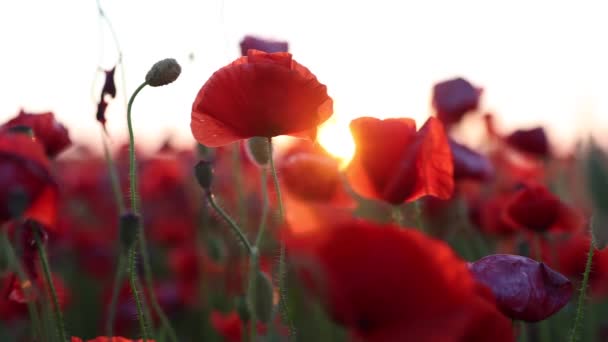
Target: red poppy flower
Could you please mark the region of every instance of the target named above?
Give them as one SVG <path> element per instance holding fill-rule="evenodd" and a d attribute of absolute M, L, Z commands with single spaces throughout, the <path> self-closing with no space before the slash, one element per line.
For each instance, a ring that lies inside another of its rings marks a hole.
<path fill-rule="evenodd" d="M 379 225 L 359 220 L 351 220 L 306 234 L 284 237 L 291 260 L 298 274 L 313 294 L 319 297 L 333 319 L 346 327 L 365 341 L 400 341 L 407 336 L 416 341 L 513 341 L 510 320 L 498 312 L 488 289 L 476 283 L 464 262 L 443 242 L 432 239 L 417 231 L 389 225 Z"/>
<path fill-rule="evenodd" d="M 285 156 L 278 163 L 278 171 L 281 176 L 281 180 L 284 185 L 284 189 L 292 196 L 302 201 L 311 202 L 320 202 L 349 205 L 354 203 L 347 193 L 342 183 L 339 167 L 339 163 L 337 160 L 325 155 L 314 153 L 298 153 Z"/>
<path fill-rule="evenodd" d="M 489 198 L 485 198 L 474 201 L 470 207 L 473 214 L 473 221 L 482 232 L 489 234 L 501 236 L 511 236 L 520 231 L 520 227 L 517 226 L 503 220 L 503 215 L 506 206 L 509 202 L 510 198 L 509 194 L 496 194 Z"/>
<path fill-rule="evenodd" d="M 282 52 L 288 52 L 288 42 L 284 41 L 273 40 L 247 35 L 240 41 L 241 56 L 247 56 L 248 51 L 251 49 L 257 50 L 269 53 Z"/>
<path fill-rule="evenodd" d="M 550 155 L 550 148 L 547 136 L 542 126 L 527 130 L 517 130 L 506 137 L 505 141 L 512 147 L 521 152 L 540 157 L 546 157 Z"/>
<path fill-rule="evenodd" d="M 469 264 L 470 269 L 477 280 L 491 289 L 497 300 L 498 307 L 504 314 L 513 319 L 534 322 L 546 319 L 558 311 L 568 303 L 573 293 L 573 287 L 571 283 L 566 277 L 550 268 L 544 264 L 523 256 L 503 254 L 487 256 L 475 262 Z"/>
<path fill-rule="evenodd" d="M 438 118 L 447 126 L 458 123 L 467 112 L 476 110 L 479 106 L 479 102 L 482 89 L 474 87 L 470 82 L 462 78 L 454 78 L 436 84 L 433 89 L 432 104 L 436 112 Z"/>
<path fill-rule="evenodd" d="M 327 94 L 326 86 L 318 82 L 317 78 L 306 68 L 295 61 L 289 53 L 267 53 L 250 49 L 247 56 L 239 59 L 215 72 L 199 91 L 192 108 L 191 127 L 195 139 L 201 144 L 212 147 L 225 145 L 235 141 L 257 136 L 264 137 L 272 137 L 280 135 L 289 135 L 315 137 L 317 126 L 328 119 L 333 114 L 333 101 Z"/>
<path fill-rule="evenodd" d="M 43 294 L 48 285 L 41 275 L 41 270 L 36 270 L 37 275 L 29 280 L 20 282 L 18 276 L 14 273 L 10 273 L 6 275 L 0 276 L 0 320 L 7 320 L 20 319 L 28 316 L 27 305 L 28 302 L 36 302 L 41 299 L 45 299 Z M 64 308 L 70 300 L 68 292 L 61 278 L 53 274 L 52 277 L 57 293 L 60 306 Z"/>
<path fill-rule="evenodd" d="M 350 128 L 356 142 L 356 152 L 347 170 L 347 175 L 351 185 L 356 192 L 365 197 L 382 200 L 394 204 L 413 201 L 422 196 L 429 195 L 444 199 L 450 198 L 454 190 L 453 163 L 448 140 L 442 125 L 436 118 L 430 118 L 417 133 L 414 120 L 405 118 L 380 120 L 368 116 L 351 121 Z"/>
<path fill-rule="evenodd" d="M 542 245 L 542 255 L 543 259 L 554 268 L 569 278 L 577 281 L 581 281 L 584 273 L 591 240 L 590 236 L 586 233 L 576 233 L 563 238 L 558 237 L 550 241 L 545 241 Z M 604 295 L 608 293 L 608 249 L 601 250 L 595 249 L 592 261 L 592 267 L 589 276 L 589 284 L 592 294 L 599 296 Z"/>
<path fill-rule="evenodd" d="M 31 128 L 36 138 L 44 146 L 46 154 L 52 158 L 59 154 L 71 145 L 71 141 L 67 130 L 63 125 L 56 121 L 53 113 L 48 112 L 37 114 L 27 113 L 21 110 L 17 116 L 5 123 L 2 127 L 2 131 L 15 126 L 26 126 Z"/>
<path fill-rule="evenodd" d="M 551 230 L 555 232 L 560 231 L 576 231 L 583 227 L 584 223 L 581 215 L 560 201 L 560 199 L 549 192 L 547 188 L 541 185 L 524 185 L 521 189 L 515 192 L 505 206 L 502 218 L 504 222 L 519 228 L 524 228 L 532 231 L 541 232 Z"/>
<path fill-rule="evenodd" d="M 240 317 L 236 311 L 225 314 L 217 311 L 212 311 L 210 317 L 211 325 L 223 338 L 227 342 L 242 342 L 243 330 L 243 323 Z M 266 334 L 266 328 L 264 324 L 257 322 L 257 332 L 262 335 Z"/>
<path fill-rule="evenodd" d="M 463 179 L 469 179 L 481 181 L 485 181 L 491 179 L 494 174 L 494 168 L 489 159 L 464 145 L 460 144 L 449 137 L 449 143 L 453 158 L 454 168 L 454 177 L 456 180 Z"/>
<path fill-rule="evenodd" d="M 41 145 L 32 138 L 25 134 L 6 132 L 0 134 L 0 222 L 4 222 L 11 218 L 11 211 L 15 205 L 16 197 L 24 196 L 29 205 L 24 215 L 25 217 L 34 219 L 49 228 L 55 227 L 57 204 L 57 187 L 50 175 L 50 164 Z"/>

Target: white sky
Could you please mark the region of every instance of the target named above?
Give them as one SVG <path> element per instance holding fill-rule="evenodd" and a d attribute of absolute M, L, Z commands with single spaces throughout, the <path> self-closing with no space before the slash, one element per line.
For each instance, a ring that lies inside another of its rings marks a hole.
<path fill-rule="evenodd" d="M 421 120 L 429 114 L 429 97 L 432 84 L 445 78 L 463 76 L 485 88 L 484 107 L 498 113 L 505 128 L 547 124 L 554 142 L 568 143 L 591 128 L 597 133 L 608 130 L 608 64 L 606 5 L 601 1 L 426 1 L 222 0 L 176 1 L 100 0 L 114 26 L 124 53 L 128 94 L 137 87 L 152 64 L 161 58 L 174 57 L 182 64 L 183 72 L 177 83 L 161 88 L 147 88 L 139 96 L 134 106 L 135 134 L 152 148 L 161 143 L 161 138 L 172 132 L 181 145 L 193 142 L 189 127 L 191 103 L 200 88 L 213 71 L 239 56 L 238 41 L 248 33 L 288 40 L 295 59 L 310 68 L 327 87 L 335 102 L 335 115 L 344 125 L 352 118 L 365 115 L 383 117 L 409 116 Z M 29 111 L 52 110 L 70 129 L 73 139 L 97 144 L 100 137 L 91 93 L 97 64 L 110 68 L 117 58 L 109 30 L 98 19 L 95 1 L 39 0 L 0 1 L 0 121 L 13 116 L 22 107 Z M 109 131 L 117 142 L 127 136 L 123 113 L 123 99 L 119 96 L 108 108 Z M 122 84 L 117 77 L 118 94 Z M 98 97 L 99 83 L 93 93 Z M 195 60 L 187 59 L 192 52 Z"/>

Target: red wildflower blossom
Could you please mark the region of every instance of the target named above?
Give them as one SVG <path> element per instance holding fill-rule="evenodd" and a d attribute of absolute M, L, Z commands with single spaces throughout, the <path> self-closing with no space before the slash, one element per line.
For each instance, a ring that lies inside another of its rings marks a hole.
<path fill-rule="evenodd" d="M 267 53 L 284 52 L 288 52 L 288 42 L 284 41 L 272 40 L 248 35 L 244 37 L 240 43 L 241 55 L 246 57 L 248 52 L 251 49 L 262 51 Z"/>
<path fill-rule="evenodd" d="M 213 311 L 210 316 L 211 326 L 223 337 L 225 342 L 241 342 L 243 334 L 243 323 L 240 317 L 236 311 L 225 314 L 217 311 Z M 258 321 L 257 328 L 258 333 L 262 335 L 266 334 L 266 326 L 259 322 Z"/>
<path fill-rule="evenodd" d="M 356 192 L 365 197 L 382 200 L 394 204 L 413 201 L 428 194 L 445 200 L 451 197 L 454 187 L 452 156 L 446 135 L 442 125 L 437 119 L 430 117 L 420 130 L 416 133 L 416 123 L 411 119 L 390 119 L 382 120 L 366 117 L 353 120 L 350 125 L 357 146 L 355 155 L 347 170 L 347 175 L 351 185 Z"/>
<path fill-rule="evenodd" d="M 306 68 L 295 61 L 289 53 L 266 53 L 250 49 L 247 56 L 239 59 L 215 72 L 200 90 L 193 103 L 191 121 L 192 132 L 197 141 L 204 145 L 213 147 L 256 136 L 269 137 L 288 135 L 315 137 L 317 126 L 328 119 L 333 114 L 333 101 L 327 94 L 326 86 L 318 82 L 316 77 Z"/>
<path fill-rule="evenodd" d="M 558 238 L 553 241 L 545 241 L 542 246 L 543 259 L 549 264 L 561 273 L 573 280 L 581 281 L 585 268 L 591 240 L 590 236 L 585 233 L 577 233 L 571 235 L 566 238 Z M 589 284 L 591 291 L 594 295 L 605 295 L 608 291 L 608 249 L 599 250 L 595 249 L 592 261 L 592 267 L 589 276 Z"/>
<path fill-rule="evenodd" d="M 527 130 L 517 130 L 506 137 L 505 141 L 512 147 L 521 152 L 540 157 L 546 157 L 550 155 L 550 148 L 547 136 L 542 126 Z"/>
<path fill-rule="evenodd" d="M 319 297 L 333 319 L 348 328 L 364 341 L 399 341 L 403 340 L 424 341 L 513 341 L 510 320 L 498 312 L 488 289 L 476 283 L 466 265 L 445 243 L 432 239 L 413 229 L 400 229 L 395 226 L 375 224 L 359 220 L 351 220 L 311 233 L 285 237 L 291 261 L 313 294 Z"/>
<path fill-rule="evenodd" d="M 44 146 L 46 154 L 50 157 L 54 157 L 71 145 L 71 141 L 67 130 L 64 125 L 56 121 L 54 114 L 50 112 L 39 113 L 39 114 L 28 113 L 21 110 L 18 115 L 2 125 L 2 131 L 15 126 L 26 126 L 31 128 L 36 138 Z"/>
<path fill-rule="evenodd" d="M 310 202 L 328 202 L 349 204 L 353 203 L 352 199 L 347 194 L 342 183 L 339 167 L 339 162 L 335 159 L 328 156 L 316 153 L 307 153 L 303 152 L 285 156 L 278 163 L 278 168 L 284 188 L 293 196 L 300 200 Z"/>
<path fill-rule="evenodd" d="M 470 269 L 477 280 L 491 289 L 497 300 L 498 307 L 504 314 L 513 319 L 534 322 L 546 319 L 558 311 L 569 302 L 573 292 L 573 287 L 571 283 L 566 277 L 550 268 L 546 265 L 526 257 L 514 255 L 500 254 L 487 256 L 475 262 L 469 264 Z"/>
<path fill-rule="evenodd" d="M 0 223 L 11 218 L 11 211 L 15 210 L 16 197 L 24 196 L 29 206 L 24 215 L 37 221 L 50 228 L 54 227 L 56 219 L 57 193 L 57 187 L 50 175 L 50 164 L 41 145 L 28 135 L 17 133 L 0 133 Z"/>
<path fill-rule="evenodd" d="M 478 109 L 480 97 L 482 89 L 474 87 L 470 82 L 462 78 L 454 78 L 436 84 L 433 89 L 432 104 L 436 112 L 438 118 L 447 126 L 458 123 L 466 113 Z"/>
<path fill-rule="evenodd" d="M 547 188 L 541 185 L 527 185 L 514 193 L 509 201 L 505 206 L 502 219 L 505 222 L 519 228 L 523 228 L 538 232 L 543 232 L 548 230 L 557 231 L 576 231 L 583 227 L 584 223 L 582 218 L 578 213 L 561 202 L 559 198 L 549 192 Z"/>

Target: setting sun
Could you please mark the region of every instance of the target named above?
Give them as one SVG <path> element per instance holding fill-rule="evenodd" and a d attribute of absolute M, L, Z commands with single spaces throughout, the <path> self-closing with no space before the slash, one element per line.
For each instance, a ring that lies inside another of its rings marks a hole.
<path fill-rule="evenodd" d="M 330 119 L 321 126 L 319 128 L 317 137 L 320 144 L 324 149 L 341 160 L 341 168 L 345 168 L 349 163 L 354 155 L 355 151 L 355 143 L 350 131 L 349 128 L 348 122 L 338 119 Z"/>

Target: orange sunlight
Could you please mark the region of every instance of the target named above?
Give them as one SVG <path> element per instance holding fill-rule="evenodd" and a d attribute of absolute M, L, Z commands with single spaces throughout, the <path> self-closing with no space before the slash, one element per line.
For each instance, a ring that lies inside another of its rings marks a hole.
<path fill-rule="evenodd" d="M 349 163 L 353 157 L 355 152 L 355 143 L 349 128 L 349 122 L 344 120 L 336 119 L 333 116 L 332 118 L 319 127 L 317 139 L 320 145 L 328 152 L 339 159 L 341 169 L 345 168 Z"/>

